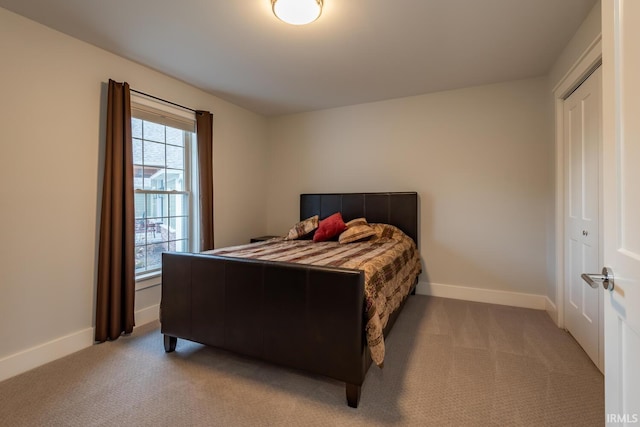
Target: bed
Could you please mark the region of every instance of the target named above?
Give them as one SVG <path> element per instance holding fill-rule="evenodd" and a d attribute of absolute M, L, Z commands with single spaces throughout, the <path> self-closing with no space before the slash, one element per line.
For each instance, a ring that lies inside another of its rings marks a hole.
<path fill-rule="evenodd" d="M 365 274 L 363 270 L 207 254 L 165 253 L 163 257 L 161 315 L 161 328 L 166 353 L 175 351 L 178 337 L 313 374 L 323 375 L 345 383 L 347 402 L 350 407 L 358 407 L 363 381 L 372 360 L 366 334 L 367 318 L 365 292 Z M 364 216 L 370 223 L 389 224 L 396 227 L 416 242 L 418 233 L 418 198 L 415 192 L 390 193 L 301 194 L 300 199 L 300 220 L 318 215 L 321 219 L 340 211 L 345 221 Z M 383 333 L 387 335 L 401 311 L 407 296 L 415 293 L 416 277 L 395 311 L 389 313 Z"/>

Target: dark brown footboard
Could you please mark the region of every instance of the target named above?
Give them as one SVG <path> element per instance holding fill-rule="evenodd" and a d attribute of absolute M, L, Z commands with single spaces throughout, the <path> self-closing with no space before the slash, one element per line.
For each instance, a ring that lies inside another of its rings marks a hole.
<path fill-rule="evenodd" d="M 368 365 L 364 323 L 364 275 L 362 271 L 261 261 L 194 254 L 164 253 L 163 258 L 161 317 L 161 330 L 165 337 L 165 350 L 174 351 L 177 338 L 183 338 L 278 364 L 337 379 L 346 383 L 349 405 L 355 407 Z"/>
<path fill-rule="evenodd" d="M 345 381 L 348 406 L 357 407 L 362 383 L 371 360 L 365 337 L 364 302 L 364 272 L 353 270 L 193 254 L 165 253 L 163 257 L 161 320 L 166 352 L 175 351 L 177 338 L 187 339 L 267 361 Z M 322 218 L 339 211 L 346 221 L 364 216 L 371 222 L 380 222 L 395 225 L 417 242 L 418 238 L 418 196 L 416 192 L 358 193 L 304 194 L 300 196 L 300 220 L 316 214 Z M 401 306 L 390 317 L 384 332 L 386 337 L 401 310 Z"/>

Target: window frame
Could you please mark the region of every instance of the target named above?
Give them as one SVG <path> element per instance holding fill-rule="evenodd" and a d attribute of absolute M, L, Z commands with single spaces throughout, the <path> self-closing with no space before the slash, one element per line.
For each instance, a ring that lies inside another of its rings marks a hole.
<path fill-rule="evenodd" d="M 184 158 L 183 170 L 184 174 L 183 190 L 168 190 L 134 189 L 134 195 L 143 194 L 146 202 L 148 194 L 165 194 L 169 199 L 171 195 L 182 194 L 187 195 L 187 248 L 184 252 L 197 252 L 199 245 L 198 209 L 197 150 L 196 121 L 195 115 L 156 100 L 131 93 L 131 118 L 154 123 L 167 127 L 183 130 Z M 160 284 L 161 271 L 161 267 L 152 270 L 135 273 L 136 291 Z M 165 151 L 165 160 L 164 169 L 166 174 L 172 168 L 167 168 L 166 151 L 167 147 L 172 144 L 167 144 L 166 139 L 163 143 Z M 169 239 L 161 242 L 170 242 Z"/>

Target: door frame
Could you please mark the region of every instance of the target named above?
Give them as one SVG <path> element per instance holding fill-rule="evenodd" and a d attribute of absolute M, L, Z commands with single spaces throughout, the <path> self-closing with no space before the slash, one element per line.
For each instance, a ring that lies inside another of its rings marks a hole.
<path fill-rule="evenodd" d="M 566 163 L 564 141 L 564 101 L 602 62 L 602 36 L 600 32 L 578 59 L 556 85 L 553 89 L 553 93 L 555 104 L 555 228 L 555 258 L 556 264 L 555 281 L 556 287 L 555 304 L 548 299 L 547 311 L 558 327 L 565 329 L 565 315 L 564 304 L 566 263 L 565 256 L 565 207 L 566 203 L 565 184 Z M 602 313 L 600 313 L 600 322 L 603 322 Z"/>

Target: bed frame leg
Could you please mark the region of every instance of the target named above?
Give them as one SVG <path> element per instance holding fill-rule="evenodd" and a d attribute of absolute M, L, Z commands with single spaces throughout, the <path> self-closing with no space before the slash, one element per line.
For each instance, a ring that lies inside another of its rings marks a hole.
<path fill-rule="evenodd" d="M 168 335 L 164 335 L 164 344 L 165 352 L 169 353 L 175 351 L 176 346 L 177 342 L 177 338 Z"/>
<path fill-rule="evenodd" d="M 346 383 L 346 394 L 348 406 L 353 408 L 357 408 L 359 402 L 361 391 L 361 386 L 349 383 Z"/>

